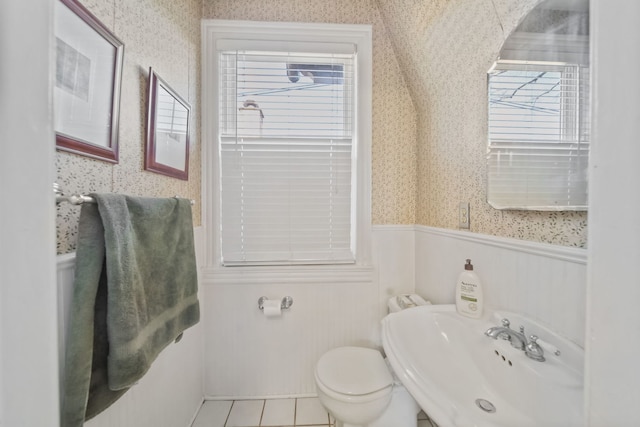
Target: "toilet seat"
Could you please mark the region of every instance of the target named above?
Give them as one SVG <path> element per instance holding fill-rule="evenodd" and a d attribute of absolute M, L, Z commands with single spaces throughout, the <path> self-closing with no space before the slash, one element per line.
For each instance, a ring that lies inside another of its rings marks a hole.
<path fill-rule="evenodd" d="M 380 352 L 373 349 L 358 347 L 341 347 L 329 351 L 322 356 L 318 362 L 315 375 L 319 386 L 323 388 L 326 393 L 337 399 L 345 401 L 367 401 L 379 398 L 391 392 L 394 380 Z"/>
<path fill-rule="evenodd" d="M 316 384 L 317 388 L 330 398 L 345 404 L 351 404 L 355 405 L 360 404 L 365 404 L 379 400 L 387 399 L 392 394 L 393 388 L 391 385 L 386 388 L 371 393 L 360 395 L 350 395 L 337 392 L 327 387 L 321 382 L 316 373 Z"/>

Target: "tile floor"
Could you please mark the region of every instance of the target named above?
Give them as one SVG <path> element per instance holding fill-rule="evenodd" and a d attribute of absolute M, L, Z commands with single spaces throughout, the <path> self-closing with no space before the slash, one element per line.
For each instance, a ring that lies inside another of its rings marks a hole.
<path fill-rule="evenodd" d="M 293 398 L 289 399 L 237 400 L 205 401 L 200 409 L 192 427 L 295 427 L 299 426 L 312 427 L 335 427 L 335 421 L 322 406 L 317 398 Z M 418 427 L 437 427 L 429 421 L 422 411 L 418 417 Z"/>

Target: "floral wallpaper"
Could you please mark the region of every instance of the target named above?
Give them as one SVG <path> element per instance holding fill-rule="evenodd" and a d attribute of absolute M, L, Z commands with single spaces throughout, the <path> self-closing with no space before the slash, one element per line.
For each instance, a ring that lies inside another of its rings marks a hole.
<path fill-rule="evenodd" d="M 373 26 L 373 130 L 372 153 L 372 224 L 418 224 L 451 229 L 458 228 L 458 203 L 470 202 L 471 232 L 578 247 L 586 246 L 587 212 L 550 212 L 496 211 L 486 203 L 485 182 L 485 164 L 487 125 L 486 72 L 495 59 L 505 38 L 539 0 L 211 0 L 80 0 L 125 43 L 119 141 L 121 162 L 115 165 L 63 152 L 57 154 L 57 181 L 66 193 L 112 192 L 161 197 L 177 195 L 195 199 L 194 224 L 201 224 L 200 116 L 200 18 L 368 24 Z M 143 171 L 146 118 L 147 74 L 150 66 L 180 94 L 192 104 L 189 182 Z M 74 251 L 80 207 L 62 204 L 57 207 L 58 254 Z"/>
<path fill-rule="evenodd" d="M 140 196 L 161 197 L 179 196 L 196 200 L 193 210 L 194 224 L 199 225 L 201 221 L 200 184 L 201 179 L 200 158 L 200 102 L 200 22 L 202 10 L 201 0 L 183 0 L 179 2 L 168 0 L 80 0 L 85 6 L 125 44 L 119 123 L 119 164 L 113 164 L 61 151 L 57 151 L 57 182 L 66 194 L 101 192 L 114 192 Z M 153 68 L 165 81 L 191 105 L 189 180 L 184 181 L 145 171 L 143 167 L 147 117 L 146 110 L 149 66 Z M 61 202 L 57 208 L 57 252 L 61 254 L 72 252 L 75 248 L 80 207 Z"/>
<path fill-rule="evenodd" d="M 389 32 L 416 106 L 418 118 L 417 141 L 417 170 L 416 219 L 418 224 L 451 229 L 458 228 L 458 206 L 460 202 L 470 202 L 471 232 L 570 246 L 585 247 L 587 235 L 587 212 L 553 212 L 499 211 L 490 207 L 486 201 L 485 160 L 487 145 L 487 118 L 486 73 L 496 58 L 504 40 L 539 0 L 437 0 L 417 2 L 413 0 L 376 0 Z"/>

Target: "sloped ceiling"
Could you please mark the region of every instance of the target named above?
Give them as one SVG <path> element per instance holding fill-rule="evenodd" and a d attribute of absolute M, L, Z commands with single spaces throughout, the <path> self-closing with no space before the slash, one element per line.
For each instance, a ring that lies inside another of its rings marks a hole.
<path fill-rule="evenodd" d="M 520 21 L 540 0 L 376 0 L 394 45 L 395 51 L 413 95 L 417 108 L 426 108 L 425 97 L 436 87 L 452 80 L 464 78 L 466 74 L 480 70 L 485 73 L 496 57 L 504 40 Z"/>

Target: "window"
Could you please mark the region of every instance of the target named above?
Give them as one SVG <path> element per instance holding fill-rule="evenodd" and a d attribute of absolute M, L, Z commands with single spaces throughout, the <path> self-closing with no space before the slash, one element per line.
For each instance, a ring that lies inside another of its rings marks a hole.
<path fill-rule="evenodd" d="M 370 214 L 370 87 L 371 81 L 370 28 L 366 26 L 254 23 L 235 21 L 205 21 L 203 28 L 205 51 L 204 102 L 204 139 L 209 158 L 204 187 L 210 197 L 208 222 L 213 232 L 211 250 L 214 265 L 235 266 L 331 264 L 362 264 L 368 261 Z"/>

